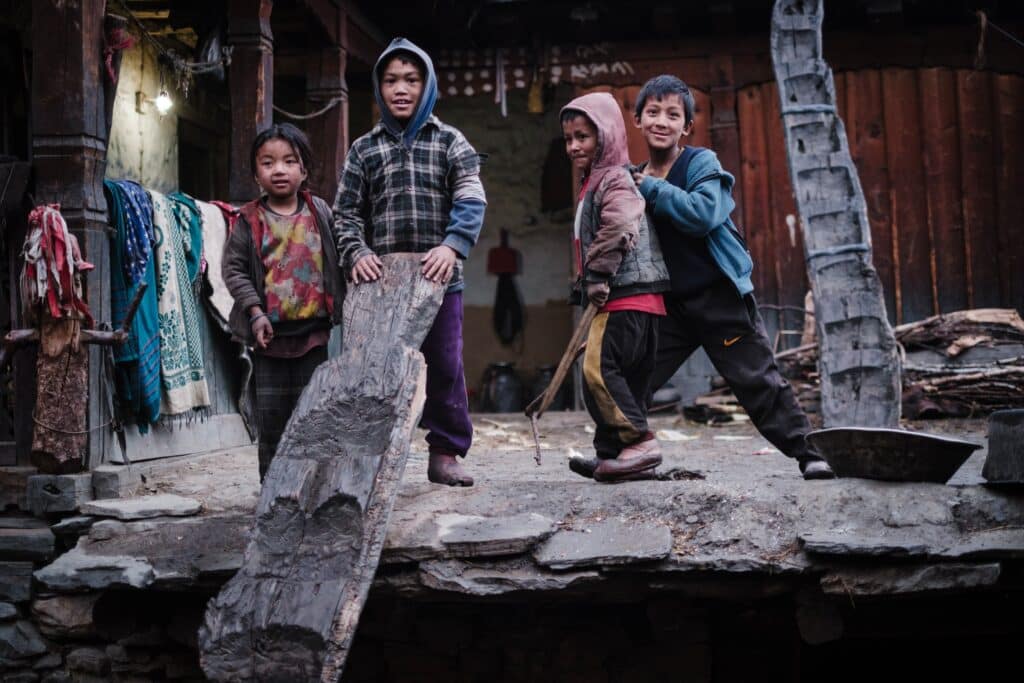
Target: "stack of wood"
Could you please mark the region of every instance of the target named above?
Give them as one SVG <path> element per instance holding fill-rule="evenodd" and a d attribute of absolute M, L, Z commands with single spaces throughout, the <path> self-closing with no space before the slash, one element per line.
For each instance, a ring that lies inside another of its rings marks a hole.
<path fill-rule="evenodd" d="M 909 419 L 982 416 L 997 410 L 1024 406 L 1024 321 L 1014 309 L 975 309 L 950 313 L 898 326 L 894 331 L 902 352 L 902 415 Z M 783 374 L 790 380 L 806 410 L 813 413 L 817 399 L 817 345 L 813 342 L 779 353 L 777 357 Z"/>

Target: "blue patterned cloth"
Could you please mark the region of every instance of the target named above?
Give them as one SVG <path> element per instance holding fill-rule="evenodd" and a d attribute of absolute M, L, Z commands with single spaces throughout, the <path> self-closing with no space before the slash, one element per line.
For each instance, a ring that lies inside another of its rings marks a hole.
<path fill-rule="evenodd" d="M 147 433 L 150 424 L 157 422 L 160 416 L 160 342 L 155 268 L 152 244 L 152 206 L 148 195 L 142 187 L 131 181 L 107 181 L 103 182 L 107 191 L 110 221 L 116 235 L 111 242 L 111 290 L 112 318 L 115 325 L 120 325 L 127 313 L 128 307 L 142 281 L 148 285 L 129 329 L 128 342 L 114 348 L 116 386 L 122 418 L 137 424 L 140 433 Z"/>

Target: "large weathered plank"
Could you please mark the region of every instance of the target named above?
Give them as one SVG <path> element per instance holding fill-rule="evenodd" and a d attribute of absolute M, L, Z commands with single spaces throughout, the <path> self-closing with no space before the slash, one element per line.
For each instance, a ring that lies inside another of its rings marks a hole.
<path fill-rule="evenodd" d="M 780 121 L 780 106 L 777 86 L 773 83 L 765 84 L 764 111 L 765 131 L 768 153 L 767 168 L 770 184 L 771 226 L 774 247 L 773 256 L 761 266 L 773 269 L 778 293 L 776 303 L 784 307 L 796 307 L 802 310 L 808 285 L 805 275 L 807 269 L 803 258 L 804 242 L 797 220 L 797 206 L 794 196 L 794 188 L 786 167 L 786 141 Z M 780 308 L 778 312 L 779 330 L 801 330 L 803 322 L 803 313 L 789 308 Z M 796 342 L 798 338 L 789 335 L 787 341 Z"/>
<path fill-rule="evenodd" d="M 921 161 L 922 151 L 920 116 L 920 98 L 914 72 L 906 69 L 886 69 L 882 74 L 887 161 L 890 177 L 899 179 L 898 184 L 890 185 L 890 203 L 892 214 L 893 249 L 898 312 L 897 322 L 908 322 L 921 319 L 937 313 L 937 304 L 934 300 L 931 285 L 930 245 L 927 224 L 924 171 Z"/>
<path fill-rule="evenodd" d="M 770 191 L 767 166 L 767 145 L 764 132 L 763 111 L 763 93 L 761 85 L 742 89 L 737 102 L 740 127 L 741 158 L 740 182 L 744 198 L 743 213 L 744 233 L 754 264 L 752 276 L 757 297 L 764 302 L 777 302 L 777 289 L 770 263 L 774 258 L 773 242 L 770 227 Z M 761 312 L 769 329 L 777 329 L 777 317 L 774 311 L 766 309 Z"/>
<path fill-rule="evenodd" d="M 299 401 L 266 476 L 257 510 L 256 524 L 240 570 L 210 605 L 200 635 L 201 662 L 208 678 L 216 680 L 335 680 L 340 674 L 383 545 L 388 518 L 408 454 L 410 437 L 423 405 L 425 366 L 418 349 L 434 320 L 444 288 L 421 277 L 418 254 L 385 256 L 384 275 L 378 282 L 351 288 L 345 302 L 343 354 L 318 368 Z"/>
<path fill-rule="evenodd" d="M 871 234 L 863 192 L 850 152 L 842 119 L 838 116 L 832 73 L 823 56 L 821 39 L 822 1 L 778 0 L 773 10 L 771 40 L 772 59 L 778 85 L 789 168 L 804 235 L 804 249 L 814 295 L 816 328 L 819 340 L 822 411 L 825 425 L 898 426 L 900 406 L 900 371 L 894 335 L 887 318 L 881 285 L 871 260 Z"/>
<path fill-rule="evenodd" d="M 940 314 L 968 308 L 967 285 L 968 270 L 966 266 L 961 195 L 961 172 L 957 117 L 955 75 L 950 69 L 921 69 L 919 76 L 922 107 L 922 129 L 929 231 L 931 246 L 932 279 Z"/>
<path fill-rule="evenodd" d="M 889 190 L 891 183 L 886 154 L 886 135 L 884 119 L 884 102 L 882 92 L 882 73 L 877 70 L 858 71 L 844 74 L 846 99 L 843 111 L 851 153 L 860 177 L 866 203 L 872 238 L 872 259 L 884 290 L 886 307 L 890 322 L 895 324 L 898 314 L 897 291 Z"/>
<path fill-rule="evenodd" d="M 999 266 L 1001 255 L 999 249 L 993 247 L 998 244 L 998 231 L 996 223 L 996 197 L 994 136 L 991 75 L 985 72 L 960 70 L 956 72 L 958 113 L 957 129 L 959 133 L 962 177 L 964 241 L 966 250 L 968 301 L 969 309 L 1005 306 L 1005 301 L 1000 297 Z"/>
<path fill-rule="evenodd" d="M 1024 265 L 1024 247 L 1019 237 L 1021 216 L 1024 216 L 1024 193 L 1020 192 L 1024 184 L 1024 155 L 1019 151 L 1024 150 L 1024 127 L 1019 124 L 1024 113 L 1024 78 L 1014 75 L 994 75 L 997 162 L 996 181 L 998 210 L 997 215 L 1000 280 L 1003 286 L 1002 299 L 1005 303 L 1019 310 L 1024 310 L 1024 280 L 1021 276 L 1021 269 Z"/>

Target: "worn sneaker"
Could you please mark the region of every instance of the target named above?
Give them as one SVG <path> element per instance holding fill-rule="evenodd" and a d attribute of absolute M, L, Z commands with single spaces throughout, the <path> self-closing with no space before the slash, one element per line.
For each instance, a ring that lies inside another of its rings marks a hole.
<path fill-rule="evenodd" d="M 800 462 L 800 469 L 805 480 L 818 480 L 831 479 L 835 478 L 835 474 L 827 462 L 822 459 L 811 459 Z"/>

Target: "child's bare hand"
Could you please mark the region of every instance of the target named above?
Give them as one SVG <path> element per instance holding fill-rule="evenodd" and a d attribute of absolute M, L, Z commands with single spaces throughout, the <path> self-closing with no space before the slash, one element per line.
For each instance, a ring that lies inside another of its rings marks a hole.
<path fill-rule="evenodd" d="M 274 334 L 272 325 L 269 319 L 266 315 L 259 315 L 251 324 L 251 329 L 256 341 L 258 349 L 266 349 L 271 341 Z"/>
<path fill-rule="evenodd" d="M 634 170 L 632 174 L 635 184 L 639 187 L 646 175 L 644 172 L 638 170 Z"/>
<path fill-rule="evenodd" d="M 447 283 L 452 275 L 457 256 L 456 252 L 450 247 L 445 245 L 441 245 L 432 249 L 425 255 L 421 261 L 423 263 L 422 274 L 428 279 L 435 282 Z"/>
<path fill-rule="evenodd" d="M 352 269 L 351 277 L 354 283 L 358 285 L 363 282 L 369 282 L 376 281 L 382 274 L 383 261 L 375 254 L 369 254 L 358 259 Z"/>

